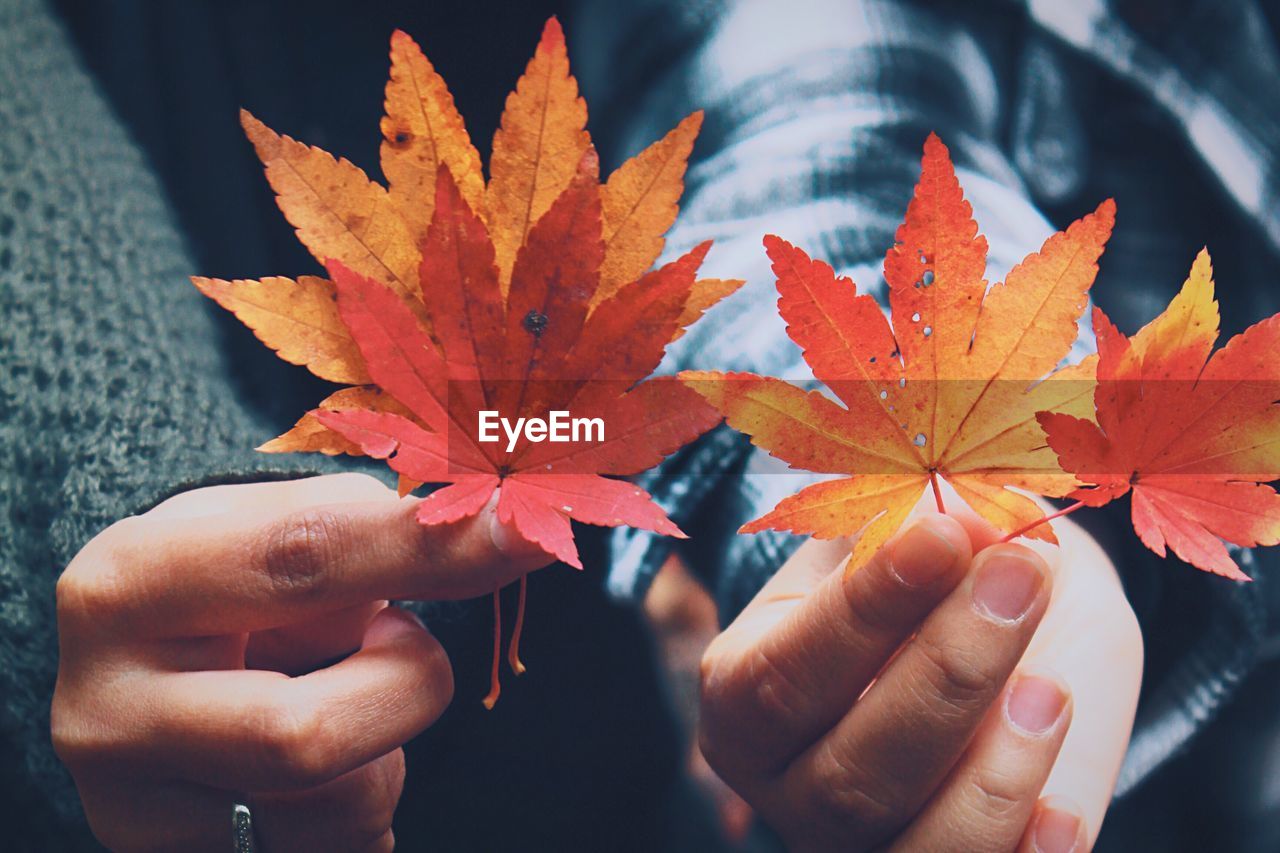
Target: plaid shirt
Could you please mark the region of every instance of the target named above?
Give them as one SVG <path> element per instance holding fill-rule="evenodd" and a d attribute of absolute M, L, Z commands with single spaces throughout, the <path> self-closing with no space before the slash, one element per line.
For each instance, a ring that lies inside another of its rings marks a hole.
<path fill-rule="evenodd" d="M 630 3 L 586 2 L 579 19 L 578 66 L 592 104 L 607 104 L 601 138 L 606 153 L 633 154 L 693 109 L 706 109 L 706 123 L 690 173 L 681 217 L 668 243 L 669 256 L 714 237 L 706 275 L 747 278 L 747 285 L 698 324 L 671 352 L 665 368 L 731 368 L 802 380 L 812 377 L 774 309 L 776 294 L 760 237 L 775 232 L 850 275 L 864 291 L 885 295 L 880 263 L 907 206 L 926 134 L 934 129 L 950 147 L 968 198 L 992 248 L 987 279 L 996 281 L 1055 230 L 1112 195 L 1119 201 L 1119 223 L 1102 263 L 1097 298 L 1123 329 L 1133 330 L 1160 311 L 1180 285 L 1197 249 L 1207 241 L 1214 252 L 1227 332 L 1280 309 L 1278 289 L 1255 271 L 1274 267 L 1280 247 L 1280 60 L 1265 9 L 1251 0 L 1032 0 L 926 4 L 877 0 L 706 0 L 700 3 L 636 0 Z M 1214 712 L 1254 664 L 1266 630 L 1268 578 L 1241 588 L 1155 560 L 1131 538 L 1122 541 L 1126 587 L 1145 626 L 1179 616 L 1171 601 L 1211 601 L 1211 623 L 1168 653 L 1169 665 L 1148 666 L 1148 687 L 1118 791 L 1126 792 L 1174 753 Z M 803 473 L 782 473 L 738 434 L 722 428 L 674 457 L 643 481 L 678 523 L 698 531 L 684 556 L 716 592 L 726 619 L 737 613 L 800 542 L 787 534 L 736 535 L 737 527 L 813 480 Z M 638 596 L 675 544 L 642 531 L 616 531 L 610 589 L 621 597 Z M 1238 555 L 1252 575 L 1254 554 Z M 1093 345 L 1085 328 L 1077 350 Z"/>

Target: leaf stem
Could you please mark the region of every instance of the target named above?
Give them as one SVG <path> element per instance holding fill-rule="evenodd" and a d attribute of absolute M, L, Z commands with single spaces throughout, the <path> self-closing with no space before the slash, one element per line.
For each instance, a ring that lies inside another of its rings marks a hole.
<path fill-rule="evenodd" d="M 500 588 L 495 588 L 493 595 L 493 614 L 494 618 L 492 663 L 491 668 L 491 684 L 489 693 L 482 700 L 485 708 L 490 711 L 495 705 L 500 695 L 501 690 L 499 676 L 499 668 L 501 653 L 501 609 Z"/>
<path fill-rule="evenodd" d="M 937 476 L 936 470 L 931 469 L 929 473 L 930 482 L 937 506 L 938 513 L 946 514 L 946 510 Z"/>
<path fill-rule="evenodd" d="M 1034 528 L 1070 514 L 1085 506 L 1082 501 L 1078 501 L 1066 507 L 1022 527 L 999 540 L 1000 543 L 1006 543 L 1023 535 Z"/>
<path fill-rule="evenodd" d="M 528 575 L 522 575 L 519 581 L 519 587 L 518 606 L 515 623 L 508 650 L 508 664 L 517 676 L 521 675 L 527 670 L 519 656 L 519 645 L 523 627 L 527 595 Z"/>

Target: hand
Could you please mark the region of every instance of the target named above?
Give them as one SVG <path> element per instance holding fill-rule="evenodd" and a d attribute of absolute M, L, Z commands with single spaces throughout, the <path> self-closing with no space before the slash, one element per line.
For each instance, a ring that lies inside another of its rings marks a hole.
<path fill-rule="evenodd" d="M 842 571 L 849 543 L 811 541 L 802 547 L 708 650 L 703 660 L 700 745 L 712 767 L 796 850 L 891 848 L 905 850 L 1086 850 L 1097 835 L 1131 731 L 1141 674 L 1142 646 L 1139 630 L 1109 560 L 1085 533 L 1070 523 L 1055 524 L 1062 548 L 995 543 L 998 537 L 972 515 L 948 517 L 926 512 L 851 577 Z"/>
<path fill-rule="evenodd" d="M 247 794 L 261 850 L 391 850 L 390 825 L 405 777 L 401 745 L 435 721 L 452 697 L 452 672 L 442 647 L 411 614 L 387 604 L 387 599 L 463 598 L 483 594 L 550 560 L 499 526 L 490 508 L 476 518 L 447 527 L 425 528 L 413 519 L 415 499 L 400 500 L 377 481 L 361 475 L 341 475 L 288 482 L 217 487 L 188 492 L 105 530 L 78 554 L 57 584 L 60 666 L 52 710 L 53 744 L 75 780 L 92 830 L 112 850 L 229 851 L 232 804 Z"/>

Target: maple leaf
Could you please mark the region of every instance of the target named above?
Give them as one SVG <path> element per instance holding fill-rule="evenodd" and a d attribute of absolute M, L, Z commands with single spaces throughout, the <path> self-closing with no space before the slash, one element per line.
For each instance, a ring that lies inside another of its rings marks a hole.
<path fill-rule="evenodd" d="M 452 484 L 424 498 L 417 517 L 424 523 L 452 522 L 478 511 L 497 489 L 499 518 L 561 560 L 581 569 L 569 519 L 604 525 L 628 524 L 675 536 L 683 535 L 639 487 L 601 475 L 625 475 L 645 470 L 719 420 L 693 393 L 673 381 L 644 380 L 655 368 L 676 331 L 707 244 L 620 289 L 588 316 L 587 307 L 599 282 L 601 215 L 590 151 L 578 176 L 531 231 L 515 262 L 509 296 L 503 300 L 493 247 L 481 218 L 465 203 L 447 170 L 441 171 L 433 220 L 423 244 L 424 302 L 440 343 L 438 348 L 391 289 L 332 260 L 328 266 L 337 290 L 337 309 L 376 385 L 409 410 L 412 418 L 392 411 L 328 407 L 312 413 L 319 422 L 412 480 Z M 478 441 L 477 415 L 484 409 L 508 418 L 544 416 L 556 409 L 607 421 L 603 440 L 542 444 L 522 435 L 512 447 Z M 626 343 L 619 343 L 625 318 Z"/>
<path fill-rule="evenodd" d="M 1046 446 L 1034 414 L 1041 410 L 1083 412 L 1092 390 L 1093 361 L 1048 375 L 1069 352 L 1115 215 L 1111 200 L 1050 239 L 989 290 L 984 279 L 987 243 L 979 234 L 944 144 L 932 134 L 925 144 L 921 178 L 884 264 L 893 319 L 890 323 L 872 296 L 857 293 L 856 284 L 777 236 L 764 238 L 779 290 L 778 308 L 812 371 L 840 401 L 771 377 L 691 370 L 680 375 L 756 445 L 797 469 L 848 476 L 809 486 L 742 528 L 742 533 L 775 529 L 829 538 L 860 533 L 849 568 L 857 568 L 898 529 L 925 489 L 932 484 L 941 509 L 938 479 L 946 479 L 977 513 L 1003 531 L 1014 530 L 1044 516 L 1034 500 L 1012 489 L 1059 497 L 1078 485 Z M 1053 541 L 1047 525 L 1031 534 Z"/>
<path fill-rule="evenodd" d="M 1209 254 L 1202 250 L 1182 288 L 1164 312 L 1131 339 L 1120 333 L 1101 310 L 1093 311 L 1099 354 L 1095 396 L 1096 420 L 1059 413 L 1039 414 L 1050 447 L 1059 455 L 1062 466 L 1087 484 L 1069 494 L 1082 505 L 1098 507 L 1132 492 L 1132 522 L 1140 538 L 1153 552 L 1165 557 L 1167 549 L 1198 568 L 1238 580 L 1248 580 L 1220 540 L 1247 547 L 1280 544 L 1280 497 L 1266 482 L 1280 479 L 1280 314 L 1260 322 L 1213 353 L 1220 329 Z"/>
<path fill-rule="evenodd" d="M 237 281 L 195 277 L 196 287 L 233 313 L 282 358 L 342 387 L 282 435 L 258 447 L 265 452 L 313 452 L 381 457 L 399 474 L 401 495 L 428 481 L 445 485 L 421 501 L 417 518 L 424 524 L 450 523 L 479 512 L 496 492 L 498 517 L 558 559 L 581 568 L 570 520 L 601 525 L 631 524 L 669 535 L 684 536 L 642 489 L 618 479 L 650 467 L 719 420 L 698 396 L 674 380 L 647 380 L 672 340 L 742 282 L 696 278 L 706 245 L 650 273 L 676 215 L 688 159 L 703 117 L 694 113 L 600 183 L 584 102 L 570 70 L 563 32 L 553 17 L 506 106 L 493 145 L 489 181 L 445 83 L 415 42 L 402 31 L 392 35 L 380 157 L 386 188 L 350 162 L 277 133 L 245 111 L 241 118 L 284 215 L 329 275 Z M 481 410 L 515 421 L 543 418 L 560 409 L 580 420 L 608 423 L 603 440 L 540 444 L 525 433 L 508 446 L 478 441 Z"/>
<path fill-rule="evenodd" d="M 533 58 L 508 102 L 494 143 L 493 176 L 486 188 L 480 160 L 445 83 L 411 37 L 397 30 L 391 38 L 391 74 L 386 88 L 381 165 L 390 187 L 384 188 L 350 162 L 276 133 L 245 111 L 241 120 L 262 161 L 280 206 L 302 242 L 322 264 L 336 259 L 350 269 L 390 286 L 404 300 L 425 331 L 434 335 L 420 288 L 421 248 L 434 208 L 439 167 L 446 166 L 471 210 L 481 214 L 493 242 L 504 295 L 517 252 L 531 229 L 570 182 L 591 143 L 585 128 L 586 108 L 570 72 L 562 29 L 554 18 L 548 21 Z M 615 170 L 600 188 L 603 256 L 589 311 L 651 267 L 664 247 L 663 235 L 674 221 L 688 158 L 701 124 L 701 113 L 692 113 L 664 137 Z M 364 386 L 371 380 L 337 313 L 332 282 L 314 276 L 238 281 L 193 277 L 196 287 L 232 312 L 281 357 L 335 384 Z M 258 448 L 264 452 L 363 453 L 308 412 L 291 430 Z M 695 283 L 673 338 L 742 282 L 709 278 Z M 356 398 L 334 396 L 320 405 L 323 410 Z M 415 484 L 402 478 L 401 491 Z"/>

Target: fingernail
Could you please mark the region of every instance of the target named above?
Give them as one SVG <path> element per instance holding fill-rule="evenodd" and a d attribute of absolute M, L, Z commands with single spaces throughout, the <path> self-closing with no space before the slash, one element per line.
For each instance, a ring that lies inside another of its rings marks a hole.
<path fill-rule="evenodd" d="M 1073 806 L 1063 803 L 1041 808 L 1037 817 L 1033 834 L 1034 849 L 1039 853 L 1072 853 L 1080 848 L 1079 841 L 1081 833 L 1082 819 Z"/>
<path fill-rule="evenodd" d="M 999 551 L 982 559 L 973 584 L 973 599 L 979 609 L 995 619 L 1009 621 L 1019 620 L 1026 613 L 1036 599 L 1044 582 L 1044 576 L 1039 559 L 1029 552 Z"/>
<path fill-rule="evenodd" d="M 1049 678 L 1032 675 L 1021 675 L 1016 677 L 1008 696 L 1006 707 L 1007 716 L 1013 725 L 1027 734 L 1040 735 L 1049 731 L 1061 717 L 1067 703 L 1067 695 L 1060 684 Z"/>
<path fill-rule="evenodd" d="M 894 545 L 890 554 L 890 569 L 907 586 L 918 587 L 930 585 L 954 565 L 959 554 L 957 548 L 945 535 L 935 528 L 935 522 L 930 518 L 922 518 L 917 520 L 905 531 Z"/>

